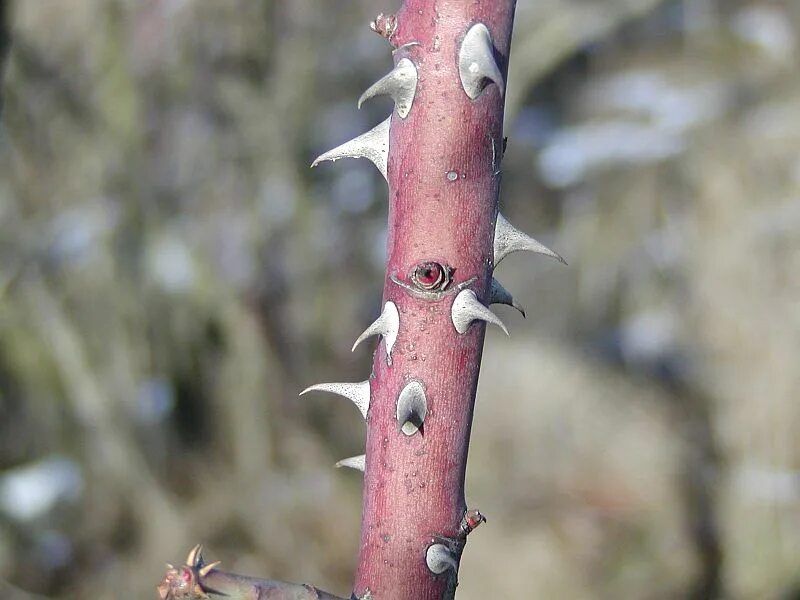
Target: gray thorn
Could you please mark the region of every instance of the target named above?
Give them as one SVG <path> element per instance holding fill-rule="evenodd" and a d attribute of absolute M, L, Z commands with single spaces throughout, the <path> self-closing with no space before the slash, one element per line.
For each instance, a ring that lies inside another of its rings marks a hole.
<path fill-rule="evenodd" d="M 426 552 L 426 563 L 430 571 L 436 574 L 441 574 L 451 569 L 457 572 L 458 564 L 452 552 L 443 544 L 438 543 L 430 545 Z"/>
<path fill-rule="evenodd" d="M 335 464 L 336 468 L 349 468 L 363 472 L 365 471 L 365 455 L 359 455 L 355 456 L 346 458 L 339 461 Z"/>
<path fill-rule="evenodd" d="M 417 70 L 413 62 L 407 58 L 403 58 L 397 64 L 394 69 L 371 86 L 362 94 L 358 101 L 358 109 L 368 99 L 381 95 L 388 95 L 393 99 L 399 117 L 405 120 L 412 107 L 417 87 Z"/>
<path fill-rule="evenodd" d="M 342 158 L 366 158 L 375 164 L 386 180 L 389 146 L 391 116 L 371 130 L 319 156 L 312 164 L 312 168 L 324 161 L 335 161 Z"/>
<path fill-rule="evenodd" d="M 487 307 L 478 300 L 474 290 L 466 289 L 459 293 L 453 303 L 451 311 L 451 315 L 454 326 L 459 334 L 465 334 L 472 322 L 476 320 L 482 320 L 498 326 L 509 336 L 509 333 L 506 327 L 498 317 Z"/>
<path fill-rule="evenodd" d="M 496 267 L 505 257 L 514 252 L 521 251 L 527 251 L 545 255 L 556 259 L 564 264 L 568 263 L 558 254 L 548 248 L 533 238 L 515 228 L 504 218 L 502 214 L 498 214 L 495 228 L 494 245 L 493 243 L 494 255 L 494 266 Z"/>
<path fill-rule="evenodd" d="M 387 362 L 390 366 L 392 361 L 391 353 L 399 332 L 399 312 L 397 307 L 393 302 L 387 301 L 381 314 L 356 340 L 351 350 L 354 351 L 359 344 L 366 339 L 374 335 L 379 335 L 383 336 L 387 357 Z"/>
<path fill-rule="evenodd" d="M 365 420 L 366 420 L 370 402 L 370 386 L 369 381 L 354 383 L 324 383 L 311 386 L 302 391 L 299 395 L 301 396 L 312 391 L 321 391 L 336 394 L 348 398 L 357 406 Z"/>
<path fill-rule="evenodd" d="M 414 435 L 419 429 L 423 423 L 427 414 L 427 401 L 424 389 L 421 383 L 417 381 L 411 381 L 401 391 L 397 401 L 396 414 L 397 421 L 401 426 L 401 430 L 407 436 Z"/>
<path fill-rule="evenodd" d="M 463 89 L 472 100 L 476 99 L 489 82 L 493 82 L 498 85 L 502 97 L 504 93 L 504 82 L 502 74 L 495 60 L 493 44 L 489 30 L 483 23 L 476 23 L 469 30 L 465 36 L 459 51 L 459 72 Z"/>
<path fill-rule="evenodd" d="M 489 295 L 489 304 L 503 304 L 511 306 L 519 311 L 523 317 L 526 317 L 526 313 L 522 306 L 515 302 L 509 291 L 496 279 L 492 277 Z"/>

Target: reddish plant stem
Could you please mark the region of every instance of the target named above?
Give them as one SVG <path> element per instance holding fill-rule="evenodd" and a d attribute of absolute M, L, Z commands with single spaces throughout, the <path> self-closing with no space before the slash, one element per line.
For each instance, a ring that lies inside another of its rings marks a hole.
<path fill-rule="evenodd" d="M 307 584 L 296 584 L 250 577 L 224 571 L 216 568 L 219 563 L 215 563 L 206 565 L 202 556 L 201 546 L 197 545 L 191 550 L 185 564 L 177 568 L 169 565 L 163 579 L 157 587 L 158 597 L 162 600 L 202 600 L 223 597 L 229 600 L 345 600 Z"/>
<path fill-rule="evenodd" d="M 383 298 L 396 304 L 400 313 L 399 333 L 390 366 L 382 348 L 375 353 L 369 410 L 360 552 L 354 592 L 357 598 L 425 600 L 449 597 L 453 572 L 436 575 L 426 567 L 426 549 L 440 536 L 457 540 L 465 512 L 464 479 L 475 395 L 485 332 L 484 322 L 475 321 L 463 336 L 455 330 L 450 314 L 456 287 L 473 279 L 468 285 L 485 305 L 493 264 L 492 247 L 500 181 L 498 171 L 503 145 L 503 94 L 499 85 L 488 85 L 474 101 L 463 90 L 458 67 L 459 45 L 472 24 L 483 22 L 491 34 L 500 71 L 506 74 L 515 0 L 406 0 L 398 14 L 392 40 L 395 62 L 409 57 L 417 67 L 418 85 L 412 108 L 406 119 L 392 116 L 388 165 L 389 199 L 388 259 Z M 395 414 L 398 394 L 411 379 L 424 384 L 429 409 L 421 432 L 410 437 L 402 434 Z M 449 295 L 437 300 L 423 299 L 395 281 L 411 285 L 410 275 L 417 265 L 433 260 L 454 270 Z"/>

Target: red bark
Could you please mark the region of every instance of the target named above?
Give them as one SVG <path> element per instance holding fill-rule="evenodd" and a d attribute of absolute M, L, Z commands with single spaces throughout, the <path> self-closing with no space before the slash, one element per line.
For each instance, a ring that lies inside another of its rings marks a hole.
<path fill-rule="evenodd" d="M 426 566 L 426 550 L 439 536 L 458 540 L 465 511 L 464 481 L 474 402 L 486 324 L 475 320 L 463 336 L 456 331 L 450 314 L 458 284 L 466 284 L 486 306 L 493 262 L 492 247 L 500 181 L 498 168 L 503 146 L 503 89 L 489 84 L 475 100 L 470 99 L 461 84 L 458 62 L 460 44 L 472 24 L 485 23 L 494 42 L 496 60 L 505 79 L 515 4 L 514 0 L 406 0 L 398 14 L 392 40 L 395 62 L 407 56 L 417 67 L 418 84 L 412 108 L 406 119 L 392 116 L 388 164 L 389 204 L 388 259 L 383 298 L 400 308 L 400 329 L 390 366 L 382 347 L 374 356 L 368 424 L 360 552 L 354 596 L 399 600 L 440 599 L 446 597 L 452 571 L 437 576 Z M 423 383 L 429 408 L 421 431 L 409 437 L 402 432 L 395 416 L 398 396 L 410 379 Z M 453 280 L 442 298 L 430 301 L 396 282 L 415 287 L 410 276 L 417 265 L 432 261 L 451 268 Z"/>

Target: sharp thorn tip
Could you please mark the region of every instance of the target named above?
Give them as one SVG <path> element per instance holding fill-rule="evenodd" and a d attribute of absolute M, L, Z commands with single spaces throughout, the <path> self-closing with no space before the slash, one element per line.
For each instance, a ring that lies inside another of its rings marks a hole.
<path fill-rule="evenodd" d="M 196 567 L 202 563 L 202 552 L 203 548 L 202 544 L 196 544 L 190 551 L 188 555 L 187 554 L 186 565 L 192 567 Z"/>
<path fill-rule="evenodd" d="M 351 350 L 351 352 L 366 339 L 374 335 L 379 335 L 383 337 L 387 358 L 387 362 L 391 365 L 392 352 L 399 330 L 399 312 L 394 302 L 387 301 L 380 316 L 357 338 Z"/>
<path fill-rule="evenodd" d="M 383 176 L 387 179 L 387 168 L 389 145 L 390 116 L 369 131 L 334 148 L 322 154 L 312 163 L 312 167 L 324 161 L 330 161 L 334 162 L 342 158 L 367 158 L 377 167 Z"/>
<path fill-rule="evenodd" d="M 302 396 L 308 392 L 317 391 L 331 393 L 347 398 L 353 402 L 366 420 L 369 407 L 371 394 L 369 380 L 356 383 L 323 383 L 310 386 L 301 392 L 298 396 Z"/>
<path fill-rule="evenodd" d="M 366 459 L 365 455 L 359 455 L 357 456 L 349 457 L 341 460 L 334 464 L 336 468 L 349 468 L 363 472 L 365 471 L 365 463 Z"/>
<path fill-rule="evenodd" d="M 479 301 L 474 291 L 470 289 L 463 289 L 456 297 L 451 308 L 451 318 L 455 328 L 459 334 L 465 334 L 473 321 L 480 320 L 493 324 L 499 327 L 508 335 L 510 335 L 504 323 L 486 306 Z"/>
<path fill-rule="evenodd" d="M 221 561 L 216 561 L 200 568 L 198 572 L 201 577 L 206 577 L 210 572 L 221 564 Z"/>
<path fill-rule="evenodd" d="M 530 236 L 514 228 L 502 214 L 498 214 L 495 227 L 495 235 L 493 244 L 494 262 L 495 268 L 505 257 L 514 252 L 523 251 L 533 252 L 551 257 L 565 264 L 567 263 L 560 255 L 545 246 Z"/>

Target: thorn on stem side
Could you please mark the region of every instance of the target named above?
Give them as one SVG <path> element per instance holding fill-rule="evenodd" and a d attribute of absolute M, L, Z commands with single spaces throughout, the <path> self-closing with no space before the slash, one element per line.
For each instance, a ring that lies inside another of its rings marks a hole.
<path fill-rule="evenodd" d="M 403 388 L 398 397 L 396 409 L 396 417 L 403 433 L 407 436 L 414 435 L 422 426 L 427 415 L 428 410 L 426 394 L 423 385 L 417 381 L 411 381 Z"/>
<path fill-rule="evenodd" d="M 495 235 L 493 244 L 494 262 L 495 267 L 507 256 L 512 253 L 520 251 L 525 251 L 532 252 L 552 257 L 566 265 L 568 263 L 558 254 L 548 248 L 533 238 L 513 227 L 502 214 L 498 214 L 495 229 Z"/>
<path fill-rule="evenodd" d="M 366 421 L 370 403 L 370 384 L 368 380 L 363 382 L 353 383 L 325 383 L 313 385 L 300 392 L 300 397 L 311 391 L 319 391 L 331 393 L 342 396 L 349 399 L 354 403 Z"/>
<path fill-rule="evenodd" d="M 398 116 L 403 120 L 407 117 L 413 105 L 417 87 L 417 70 L 413 62 L 407 58 L 402 58 L 391 71 L 368 88 L 361 96 L 358 101 L 358 108 L 360 109 L 364 101 L 379 95 L 389 95 L 394 101 Z"/>
<path fill-rule="evenodd" d="M 390 135 L 391 116 L 369 131 L 321 155 L 312 162 L 312 168 L 325 161 L 335 161 L 344 158 L 367 158 L 377 167 L 386 180 L 387 178 L 388 158 Z"/>
<path fill-rule="evenodd" d="M 453 303 L 451 310 L 451 315 L 452 321 L 457 332 L 462 335 L 466 333 L 473 321 L 480 320 L 493 324 L 499 327 L 508 335 L 510 335 L 506 327 L 500 319 L 487 307 L 478 300 L 474 291 L 470 289 L 465 289 L 458 294 Z"/>
<path fill-rule="evenodd" d="M 387 358 L 387 364 L 392 365 L 392 351 L 398 335 L 400 323 L 399 310 L 394 302 L 387 301 L 381 314 L 356 340 L 352 347 L 351 352 L 355 350 L 361 342 L 374 335 L 379 335 L 383 337 Z"/>
<path fill-rule="evenodd" d="M 335 464 L 336 468 L 349 468 L 363 472 L 365 471 L 365 467 L 366 455 L 359 455 L 357 456 L 349 457 L 339 461 Z"/>
<path fill-rule="evenodd" d="M 520 312 L 525 319 L 526 313 L 523 307 L 516 302 L 506 288 L 496 279 L 492 277 L 491 281 L 489 295 L 489 304 L 503 304 L 511 306 Z"/>
<path fill-rule="evenodd" d="M 458 568 L 458 564 L 455 556 L 448 547 L 440 543 L 435 543 L 428 547 L 426 554 L 426 563 L 429 570 L 433 573 L 438 575 L 450 570 L 457 572 Z"/>
<path fill-rule="evenodd" d="M 500 96 L 504 96 L 504 79 L 495 59 L 493 42 L 489 31 L 484 23 L 476 23 L 467 32 L 460 47 L 458 61 L 459 73 L 463 89 L 470 99 L 475 100 L 490 83 L 494 83 L 499 87 Z"/>

